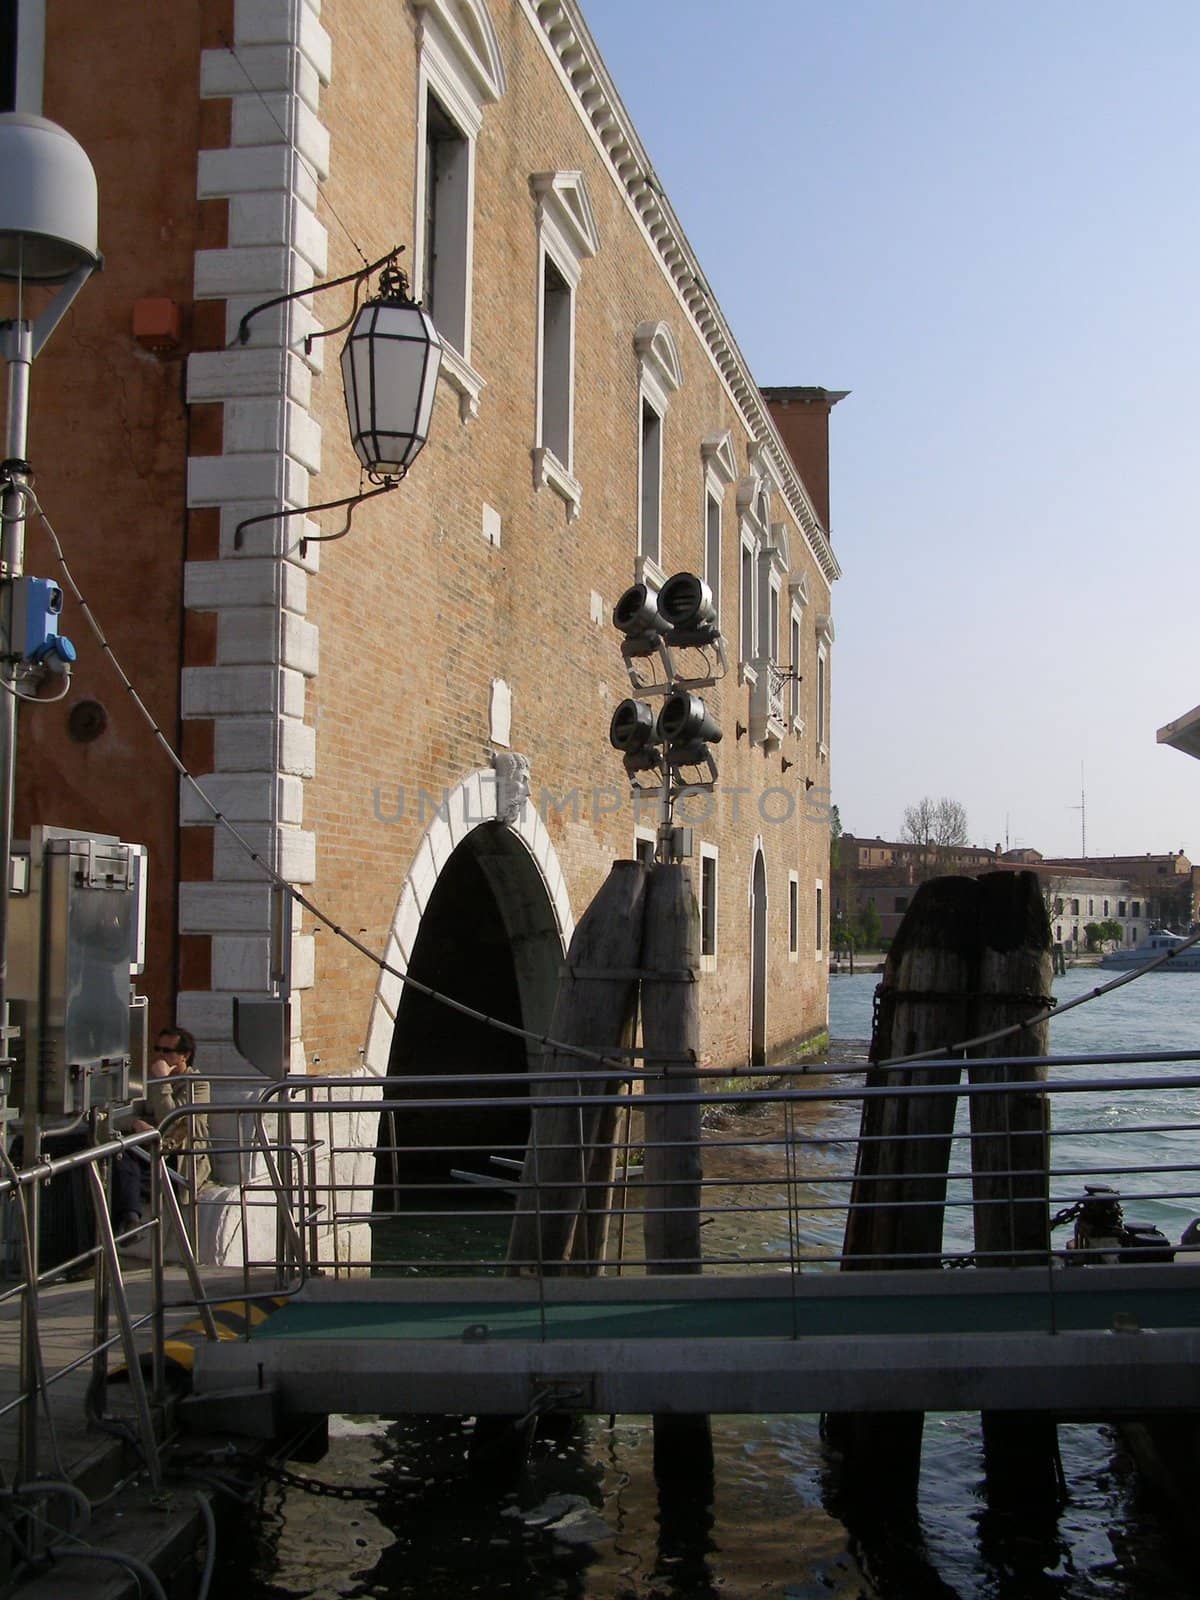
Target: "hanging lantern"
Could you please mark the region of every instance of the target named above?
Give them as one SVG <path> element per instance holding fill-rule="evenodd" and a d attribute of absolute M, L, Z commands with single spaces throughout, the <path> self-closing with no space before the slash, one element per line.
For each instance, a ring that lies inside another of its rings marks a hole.
<path fill-rule="evenodd" d="M 402 478 L 427 440 L 443 345 L 428 313 L 411 300 L 406 276 L 392 261 L 381 271 L 379 294 L 360 308 L 340 357 L 351 439 L 357 455 L 373 482 Z"/>

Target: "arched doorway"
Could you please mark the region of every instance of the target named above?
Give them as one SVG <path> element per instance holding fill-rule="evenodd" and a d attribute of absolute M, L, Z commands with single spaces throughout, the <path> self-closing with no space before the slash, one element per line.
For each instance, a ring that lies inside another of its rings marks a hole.
<path fill-rule="evenodd" d="M 397 1110 L 380 1119 L 376 1210 L 403 1209 L 407 1199 L 421 1190 L 451 1200 L 459 1193 L 477 1202 L 482 1190 L 452 1176 L 458 1170 L 495 1178 L 505 1174 L 491 1162 L 491 1155 L 520 1156 L 528 1130 L 525 1086 L 519 1080 L 531 1064 L 526 1040 L 503 1033 L 405 986 L 398 999 L 387 1067 L 392 1099 L 448 1098 L 510 1100 L 509 1106 Z M 468 831 L 445 861 L 426 900 L 406 964 L 414 979 L 490 1017 L 544 1033 L 549 1026 L 563 950 L 559 924 L 544 878 L 523 840 L 506 825 L 492 820 Z M 474 1083 L 448 1081 L 480 1074 L 511 1074 L 515 1082 L 482 1090 Z M 405 1145 L 405 1155 L 394 1160 L 386 1146 Z"/>
<path fill-rule="evenodd" d="M 765 865 L 762 852 L 759 848 L 755 853 L 752 877 L 750 914 L 751 923 L 750 1006 L 750 1066 L 766 1065 L 767 957 L 767 895 Z"/>

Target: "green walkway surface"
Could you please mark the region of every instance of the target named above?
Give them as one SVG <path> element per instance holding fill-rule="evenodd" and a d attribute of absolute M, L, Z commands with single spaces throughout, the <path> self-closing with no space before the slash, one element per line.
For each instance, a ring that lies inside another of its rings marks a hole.
<path fill-rule="evenodd" d="M 255 1342 L 316 1339 L 413 1340 L 758 1339 L 944 1334 L 1106 1331 L 1118 1327 L 1192 1329 L 1200 1327 L 1200 1291 L 1181 1285 L 1178 1289 L 1074 1291 L 1050 1297 L 1044 1290 L 1027 1292 L 873 1296 L 854 1295 L 792 1300 L 780 1296 L 699 1300 L 614 1300 L 605 1304 L 472 1302 L 408 1303 L 355 1301 L 350 1295 L 335 1303 L 292 1302 L 267 1319 L 251 1336 Z"/>

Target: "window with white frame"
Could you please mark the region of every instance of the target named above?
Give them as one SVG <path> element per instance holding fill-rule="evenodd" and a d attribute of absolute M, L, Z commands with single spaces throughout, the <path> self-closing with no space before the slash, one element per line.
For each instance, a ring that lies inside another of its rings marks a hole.
<path fill-rule="evenodd" d="M 661 568 L 662 433 L 663 416 L 644 392 L 641 397 L 641 422 L 639 460 L 639 554 L 646 560 Z"/>
<path fill-rule="evenodd" d="M 801 677 L 802 622 L 799 609 L 793 603 L 790 613 L 789 642 L 789 713 L 794 729 L 801 723 L 800 697 Z"/>
<path fill-rule="evenodd" d="M 815 697 L 815 725 L 818 753 L 821 758 L 828 758 L 829 719 L 828 670 L 829 651 L 834 639 L 832 620 L 828 614 L 820 614 L 816 620 L 817 651 Z"/>
<path fill-rule="evenodd" d="M 757 617 L 756 590 L 756 562 L 754 541 L 744 530 L 741 537 L 740 584 L 740 615 L 739 656 L 743 664 L 749 664 L 757 657 L 758 649 L 756 625 Z"/>
<path fill-rule="evenodd" d="M 458 394 L 462 419 L 477 414 L 484 381 L 471 365 L 471 348 L 475 146 L 482 127 L 485 107 L 505 94 L 506 79 L 497 36 L 484 0 L 413 0 L 421 19 L 419 56 L 415 250 L 413 266 L 413 292 L 432 313 L 444 345 L 440 375 Z"/>
<path fill-rule="evenodd" d="M 753 467 L 754 457 L 752 452 L 752 472 L 737 483 L 736 499 L 740 538 L 739 655 L 743 679 L 753 683 L 757 676 L 757 664 L 762 653 L 770 644 L 769 618 L 771 557 L 767 519 L 770 501 L 769 489 Z"/>
<path fill-rule="evenodd" d="M 704 578 L 710 591 L 718 622 L 721 614 L 721 579 L 722 507 L 721 500 L 709 488 L 705 496 L 705 547 Z"/>
<path fill-rule="evenodd" d="M 648 868 L 654 865 L 656 849 L 656 834 L 654 830 L 640 826 L 635 826 L 634 835 L 634 858 Z"/>
<path fill-rule="evenodd" d="M 566 501 L 568 518 L 578 515 L 582 492 L 575 474 L 574 420 L 576 299 L 584 264 L 599 248 L 599 240 L 584 180 L 579 172 L 555 171 L 531 175 L 530 186 L 537 203 L 538 261 L 537 371 L 534 464 L 534 488 L 551 487 Z"/>
<path fill-rule="evenodd" d="M 420 294 L 444 341 L 462 356 L 468 348 L 468 278 L 470 259 L 471 142 L 431 90 L 425 103 L 423 217 L 423 277 Z"/>
<path fill-rule="evenodd" d="M 634 333 L 634 346 L 639 366 L 639 391 L 638 480 L 639 484 L 637 578 L 656 587 L 666 578 L 662 563 L 662 480 L 665 424 L 670 398 L 681 385 L 682 373 L 676 343 L 668 325 L 660 320 L 640 323 Z"/>
<path fill-rule="evenodd" d="M 816 959 L 821 960 L 825 945 L 825 922 L 824 889 L 823 881 L 819 879 L 815 881 L 815 919 Z"/>
<path fill-rule="evenodd" d="M 799 880 L 796 872 L 789 870 L 788 879 L 788 954 L 791 961 L 798 961 L 799 947 Z"/>
<path fill-rule="evenodd" d="M 707 972 L 716 971 L 718 944 L 718 850 L 716 846 L 701 842 L 699 847 L 700 875 L 699 893 L 701 970 Z"/>
<path fill-rule="evenodd" d="M 708 435 L 700 444 L 704 471 L 703 502 L 704 528 L 704 578 L 710 590 L 719 623 L 722 615 L 723 508 L 725 491 L 736 478 L 736 466 L 731 431 Z"/>
<path fill-rule="evenodd" d="M 540 329 L 539 397 L 539 443 L 551 450 L 569 472 L 572 463 L 573 349 L 573 296 L 571 288 L 549 255 L 543 259 Z"/>

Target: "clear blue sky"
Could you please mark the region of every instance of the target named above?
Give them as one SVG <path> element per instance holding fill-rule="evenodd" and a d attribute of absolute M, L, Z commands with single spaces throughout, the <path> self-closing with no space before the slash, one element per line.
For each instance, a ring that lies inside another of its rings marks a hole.
<path fill-rule="evenodd" d="M 905 805 L 926 793 L 964 802 L 973 843 L 1031 844 L 1047 854 L 1079 853 L 1080 763 L 1086 774 L 1088 853 L 1180 849 L 1200 860 L 1200 763 L 1155 742 L 1155 729 L 1198 704 L 1196 503 L 1200 494 L 1200 3 L 1159 0 L 1137 8 L 1107 0 L 583 0 L 586 17 L 652 160 L 758 381 L 853 390 L 832 417 L 832 536 L 845 575 L 834 591 L 834 794 L 848 830 L 894 837 Z"/>

